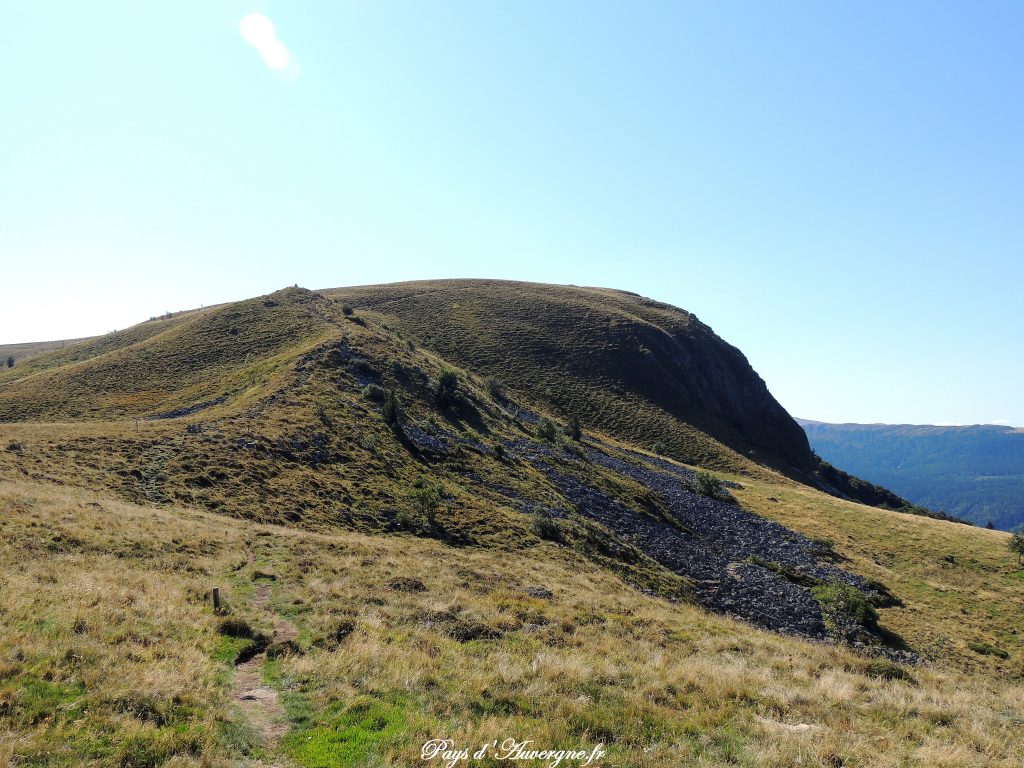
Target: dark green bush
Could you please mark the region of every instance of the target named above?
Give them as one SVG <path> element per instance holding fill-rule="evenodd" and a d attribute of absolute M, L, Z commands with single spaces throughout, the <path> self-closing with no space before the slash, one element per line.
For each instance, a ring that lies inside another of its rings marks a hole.
<path fill-rule="evenodd" d="M 727 495 L 721 481 L 711 473 L 704 470 L 698 470 L 690 484 L 694 492 L 707 497 L 717 499 L 722 499 L 727 497 Z"/>
<path fill-rule="evenodd" d="M 495 378 L 487 378 L 485 381 L 485 385 L 490 396 L 494 399 L 500 401 L 505 401 L 505 390 L 503 384 Z"/>
<path fill-rule="evenodd" d="M 1001 659 L 1005 659 L 1009 658 L 1009 653 L 1003 649 L 997 647 L 983 641 L 973 641 L 968 643 L 968 647 L 973 651 L 981 655 L 991 655 Z"/>
<path fill-rule="evenodd" d="M 1024 559 L 1024 524 L 1017 527 L 1013 533 L 1008 545 L 1010 552 L 1017 555 L 1019 565 Z"/>
<path fill-rule="evenodd" d="M 864 669 L 865 674 L 871 677 L 887 680 L 898 680 L 912 683 L 916 682 L 914 677 L 904 668 L 884 659 L 877 659 L 868 663 Z"/>
<path fill-rule="evenodd" d="M 575 441 L 580 441 L 582 438 L 582 428 L 579 419 L 573 415 L 568 421 L 565 432 L 569 438 Z"/>
<path fill-rule="evenodd" d="M 320 421 L 325 427 L 330 428 L 332 425 L 332 421 L 328 413 L 322 404 L 318 403 L 316 406 L 316 410 L 317 416 Z"/>
<path fill-rule="evenodd" d="M 438 406 L 443 409 L 453 409 L 462 404 L 462 395 L 459 388 L 459 382 L 458 375 L 453 371 L 447 370 L 442 372 L 437 381 L 435 389 L 435 399 Z"/>
<path fill-rule="evenodd" d="M 538 537 L 544 540 L 560 543 L 564 542 L 565 538 L 561 527 L 556 519 L 546 511 L 538 511 L 534 513 L 533 522 L 534 531 Z"/>
<path fill-rule="evenodd" d="M 407 494 L 413 516 L 409 520 L 426 533 L 437 527 L 437 513 L 441 507 L 444 496 L 444 488 L 439 482 L 420 479 Z"/>
<path fill-rule="evenodd" d="M 388 389 L 378 384 L 368 384 L 362 391 L 364 396 L 371 401 L 383 403 L 387 400 L 389 392 Z"/>
<path fill-rule="evenodd" d="M 864 627 L 875 628 L 877 624 L 879 616 L 867 595 L 852 585 L 835 582 L 814 587 L 811 592 L 819 604 L 827 622 L 836 625 L 844 625 L 852 623 Z"/>
<path fill-rule="evenodd" d="M 382 414 L 385 421 L 390 426 L 395 427 L 400 424 L 402 416 L 401 406 L 397 396 L 394 390 L 389 389 L 383 404 Z"/>
<path fill-rule="evenodd" d="M 557 427 L 553 421 L 545 417 L 538 422 L 535 429 L 535 434 L 540 439 L 552 442 L 557 439 L 558 432 Z"/>

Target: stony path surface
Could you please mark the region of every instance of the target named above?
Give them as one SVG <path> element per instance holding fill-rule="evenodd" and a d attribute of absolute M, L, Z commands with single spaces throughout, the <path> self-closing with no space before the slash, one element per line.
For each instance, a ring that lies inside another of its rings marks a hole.
<path fill-rule="evenodd" d="M 262 683 L 262 666 L 267 657 L 265 648 L 237 665 L 230 694 L 246 715 L 249 723 L 261 736 L 268 752 L 275 751 L 283 737 L 288 733 L 290 726 L 285 710 L 280 702 L 277 690 Z M 276 644 L 294 640 L 297 635 L 296 627 L 285 619 L 275 615 L 272 643 Z M 271 587 L 262 583 L 257 589 L 254 604 L 257 609 L 266 611 L 271 595 Z M 259 768 L 285 768 L 276 763 L 258 763 Z"/>

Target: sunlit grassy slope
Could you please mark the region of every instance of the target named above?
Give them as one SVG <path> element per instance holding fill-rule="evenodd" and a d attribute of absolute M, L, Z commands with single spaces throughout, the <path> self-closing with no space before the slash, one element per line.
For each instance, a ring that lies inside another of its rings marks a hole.
<path fill-rule="evenodd" d="M 885 584 L 904 605 L 880 609 L 883 623 L 906 638 L 917 650 L 932 660 L 952 660 L 966 670 L 984 670 L 1018 679 L 1024 678 L 1024 571 L 1006 549 L 1008 534 L 868 507 L 830 497 L 796 484 L 780 485 L 745 479 L 743 488 L 735 492 L 745 507 L 796 530 L 831 542 L 835 552 L 855 571 Z"/>
<path fill-rule="evenodd" d="M 7 421 L 60 421 L 146 415 L 158 408 L 170 409 L 245 391 L 279 354 L 293 354 L 305 344 L 327 336 L 328 321 L 319 314 L 321 300 L 313 294 L 295 289 L 215 309 L 181 314 L 166 320 L 160 319 L 43 354 L 0 373 L 0 419 Z"/>
<path fill-rule="evenodd" d="M 293 288 L 250 301 L 182 314 L 37 355 L 0 374 L 0 765 L 229 766 L 249 760 L 284 766 L 409 765 L 428 736 L 474 742 L 513 735 L 555 747 L 604 741 L 618 765 L 1019 765 L 1022 758 L 1023 572 L 1006 550 L 1007 535 L 842 502 L 754 462 L 779 436 L 746 453 L 758 420 L 707 435 L 645 384 L 651 376 L 679 380 L 656 354 L 686 356 L 689 315 L 624 294 L 587 289 L 583 306 L 565 307 L 576 290 L 544 287 L 531 304 L 522 284 L 509 294 L 510 316 L 429 305 L 414 324 L 396 296 L 402 286 L 325 295 Z M 636 481 L 583 459 L 587 445 L 623 455 L 665 439 L 667 451 L 732 473 L 739 504 L 823 542 L 846 569 L 881 582 L 901 603 L 880 610 L 882 623 L 922 656 L 922 667 L 899 666 L 874 655 L 772 635 L 690 605 L 693 584 L 659 565 L 633 542 L 580 515 L 517 446 L 543 445 L 554 465 L 640 514 L 660 515 L 660 501 Z M 215 584 L 224 588 L 234 616 L 266 632 L 278 614 L 299 626 L 298 653 L 266 663 L 265 676 L 282 693 L 292 728 L 274 755 L 228 698 L 232 662 L 247 641 L 221 635 L 206 596 Z M 599 312 L 610 335 L 572 330 L 572 312 Z M 254 579 L 273 577 L 270 609 L 253 607 Z M 559 512 L 557 544 L 543 538 L 536 511 Z M 579 403 L 586 441 L 567 439 L 565 418 Z M 447 372 L 456 385 L 455 404 L 441 405 L 438 387 Z M 557 436 L 542 441 L 536 423 L 546 415 L 561 423 Z M 548 350 L 535 337 L 541 317 L 554 328 Z M 550 600 L 523 592 L 533 585 L 551 590 Z M 390 391 L 400 428 L 385 416 Z M 631 364 L 601 371 L 621 353 Z M 725 403 L 700 418 L 720 421 Z M 694 325 L 703 345 L 721 344 Z M 518 331 L 513 315 L 530 314 Z"/>
<path fill-rule="evenodd" d="M 185 509 L 137 506 L 84 492 L 25 482 L 3 482 L 0 493 L 0 765 L 233 766 L 261 761 L 300 766 L 414 765 L 423 741 L 444 736 L 468 745 L 513 736 L 552 746 L 606 744 L 610 766 L 1018 766 L 1024 757 L 1022 688 L 1010 675 L 967 674 L 939 666 L 901 668 L 828 645 L 812 644 L 752 629 L 689 605 L 643 595 L 579 554 L 547 543 L 510 552 L 478 547 L 455 549 L 438 542 L 404 535 L 320 534 L 293 528 L 255 525 Z M 207 597 L 212 586 L 222 586 L 233 617 L 266 632 L 277 613 L 299 627 L 301 652 L 265 663 L 264 678 L 280 690 L 293 727 L 277 755 L 269 755 L 227 696 L 232 660 L 243 644 L 221 634 Z M 927 540 L 960 526 L 902 517 Z M 251 607 L 256 579 L 272 585 L 273 599 L 265 612 Z M 985 536 L 972 545 L 978 557 L 994 558 L 998 543 Z M 922 602 L 915 612 L 946 622 L 934 603 Z M 551 598 L 529 596 L 527 587 L 547 587 Z"/>

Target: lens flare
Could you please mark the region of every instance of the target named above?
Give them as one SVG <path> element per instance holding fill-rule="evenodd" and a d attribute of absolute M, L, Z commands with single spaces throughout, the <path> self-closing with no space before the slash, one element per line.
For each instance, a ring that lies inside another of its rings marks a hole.
<path fill-rule="evenodd" d="M 240 23 L 240 30 L 242 38 L 259 52 L 266 65 L 273 70 L 283 70 L 288 68 L 291 61 L 291 57 L 286 46 L 279 40 L 273 23 L 268 17 L 258 13 L 251 13 L 243 18 Z"/>
<path fill-rule="evenodd" d="M 244 17 L 240 23 L 241 35 L 246 42 L 259 49 L 276 41 L 276 31 L 274 25 L 268 17 L 258 13 L 253 13 Z"/>

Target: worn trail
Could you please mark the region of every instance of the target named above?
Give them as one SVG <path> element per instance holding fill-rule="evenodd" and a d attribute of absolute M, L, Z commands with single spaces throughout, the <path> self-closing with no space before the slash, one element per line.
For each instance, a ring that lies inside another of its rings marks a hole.
<path fill-rule="evenodd" d="M 274 752 L 290 728 L 287 715 L 280 701 L 278 692 L 272 687 L 262 683 L 262 666 L 266 658 L 266 648 L 241 662 L 236 667 L 231 694 L 245 714 L 250 724 L 261 736 L 268 752 Z M 277 644 L 294 640 L 298 631 L 290 621 L 275 615 L 272 643 Z M 257 589 L 253 605 L 259 610 L 266 610 L 271 596 L 271 587 L 262 583 Z M 261 768 L 284 768 L 276 764 L 263 764 Z"/>

